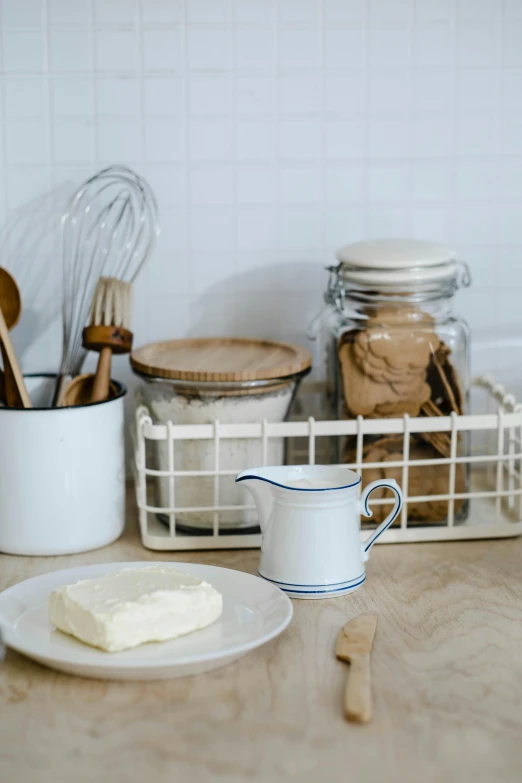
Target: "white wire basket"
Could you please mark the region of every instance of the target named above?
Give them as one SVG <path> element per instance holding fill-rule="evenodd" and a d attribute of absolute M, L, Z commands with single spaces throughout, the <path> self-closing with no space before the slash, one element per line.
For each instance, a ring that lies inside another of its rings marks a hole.
<path fill-rule="evenodd" d="M 255 508 L 245 493 L 244 502 L 230 504 L 222 500 L 223 482 L 232 483 L 236 474 L 254 465 L 221 466 L 222 444 L 229 439 L 257 441 L 263 464 L 267 464 L 270 439 L 283 439 L 287 464 L 313 464 L 322 462 L 323 444 L 350 436 L 356 440 L 355 462 L 343 464 L 359 473 L 368 469 L 399 469 L 404 502 L 400 520 L 380 537 L 379 543 L 395 543 L 507 537 L 522 534 L 522 406 L 489 376 L 476 379 L 474 387 L 483 391 L 485 413 L 440 417 L 396 418 L 390 419 L 320 420 L 310 417 L 304 420 L 280 423 L 230 424 L 215 423 L 194 425 L 154 424 L 147 407 L 141 406 L 136 411 L 135 447 L 135 479 L 140 528 L 143 544 L 152 550 L 186 550 L 260 547 L 260 532 L 242 532 L 236 527 L 225 527 L 224 518 L 231 513 L 255 515 Z M 447 492 L 428 496 L 409 494 L 410 472 L 418 466 L 448 465 Z M 450 439 L 449 457 L 422 460 L 409 458 L 410 437 L 418 433 L 446 433 Z M 403 438 L 402 458 L 393 462 L 363 462 L 365 438 L 391 435 Z M 212 470 L 178 469 L 176 456 L 183 444 L 205 441 L 214 457 Z M 423 524 L 409 518 L 409 508 L 430 501 L 443 501 L 447 512 L 442 522 Z M 200 505 L 183 505 L 177 500 L 179 483 L 189 479 L 196 483 L 196 496 L 205 499 L 209 491 L 197 495 L 198 486 L 211 487 L 210 502 Z M 208 529 L 190 530 L 182 523 L 192 515 L 207 515 L 210 521 Z M 463 470 L 470 473 L 463 492 L 457 491 L 456 473 Z M 459 448 L 463 437 L 472 444 L 463 456 Z M 391 503 L 391 498 L 373 500 L 371 506 Z M 163 456 L 158 467 L 158 448 Z M 163 492 L 157 491 L 161 481 Z M 458 513 L 465 506 L 466 514 Z"/>

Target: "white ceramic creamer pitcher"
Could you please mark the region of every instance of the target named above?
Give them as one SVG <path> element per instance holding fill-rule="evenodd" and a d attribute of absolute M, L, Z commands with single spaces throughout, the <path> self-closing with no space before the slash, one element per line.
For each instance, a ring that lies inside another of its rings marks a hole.
<path fill-rule="evenodd" d="M 292 597 L 309 599 L 341 596 L 358 588 L 365 580 L 365 562 L 375 541 L 396 519 L 402 504 L 402 493 L 395 480 L 378 480 L 369 484 L 358 498 L 361 477 L 346 468 L 331 466 L 305 466 L 266 467 L 246 470 L 236 477 L 253 495 L 258 513 L 262 534 L 261 556 L 259 575 L 275 584 Z M 362 543 L 360 539 L 360 515 L 371 516 L 368 506 L 368 495 L 377 488 L 390 488 L 395 494 L 394 508 L 385 520 Z"/>

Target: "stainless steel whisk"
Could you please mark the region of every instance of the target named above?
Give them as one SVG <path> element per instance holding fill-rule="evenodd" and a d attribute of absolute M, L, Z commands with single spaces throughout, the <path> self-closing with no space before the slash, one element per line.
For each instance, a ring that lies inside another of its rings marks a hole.
<path fill-rule="evenodd" d="M 82 332 L 87 322 L 95 288 L 100 277 L 113 277 L 132 283 L 149 255 L 159 232 L 157 203 L 149 184 L 126 166 L 111 166 L 99 172 L 84 183 L 72 197 L 61 221 L 61 234 L 63 277 L 63 334 L 62 357 L 52 405 L 59 405 L 65 386 L 70 378 L 80 373 L 86 354 L 82 344 Z"/>

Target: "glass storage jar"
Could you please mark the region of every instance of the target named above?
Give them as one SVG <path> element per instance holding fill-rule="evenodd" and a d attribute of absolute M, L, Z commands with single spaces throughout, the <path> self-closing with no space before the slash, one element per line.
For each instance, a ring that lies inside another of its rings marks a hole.
<path fill-rule="evenodd" d="M 234 338 L 194 338 L 153 343 L 134 350 L 131 355 L 131 367 L 141 380 L 135 401 L 146 406 L 154 423 L 182 425 L 208 424 L 217 421 L 221 424 L 246 424 L 285 421 L 301 380 L 311 369 L 311 354 L 299 346 L 274 341 Z M 219 440 L 219 471 L 216 496 L 213 472 L 217 469 L 214 440 L 194 439 L 176 441 L 174 455 L 176 521 L 177 531 L 201 534 L 212 530 L 215 502 L 219 507 L 219 528 L 221 532 L 258 532 L 257 513 L 241 507 L 252 504 L 245 489 L 234 481 L 235 475 L 245 469 L 263 464 L 263 445 L 260 438 L 228 438 Z M 278 465 L 284 462 L 284 438 L 270 436 L 267 443 L 266 464 Z M 168 471 L 168 443 L 157 440 L 154 444 L 153 469 Z M 159 476 L 155 489 L 157 507 L 169 509 L 169 478 Z M 169 521 L 166 512 L 158 515 L 161 521 Z"/>
<path fill-rule="evenodd" d="M 470 284 L 469 270 L 448 247 L 427 241 L 390 239 L 362 242 L 344 246 L 336 253 L 339 265 L 329 268 L 330 278 L 325 296 L 324 341 L 327 366 L 329 416 L 336 418 L 372 418 L 446 416 L 453 412 L 461 414 L 467 411 L 470 382 L 469 357 L 470 332 L 467 323 L 453 312 L 452 299 L 459 288 Z M 446 522 L 449 500 L 435 497 L 448 494 L 450 443 L 449 433 L 426 433 L 410 435 L 409 461 L 441 459 L 441 465 L 409 465 L 408 497 L 434 497 L 428 500 L 408 502 L 408 523 L 441 524 Z M 403 460 L 403 435 L 365 436 L 362 461 L 380 465 L 363 469 L 363 484 L 378 478 L 394 478 L 401 483 L 402 467 L 385 465 Z M 356 463 L 356 438 L 350 436 L 337 446 L 336 462 Z M 456 464 L 455 493 L 467 493 L 467 468 L 462 464 Z M 456 498 L 454 505 L 455 520 L 465 519 L 468 502 Z M 458 437 L 458 456 L 468 454 L 469 446 L 464 437 Z M 385 504 L 374 507 L 374 523 L 388 512 Z"/>

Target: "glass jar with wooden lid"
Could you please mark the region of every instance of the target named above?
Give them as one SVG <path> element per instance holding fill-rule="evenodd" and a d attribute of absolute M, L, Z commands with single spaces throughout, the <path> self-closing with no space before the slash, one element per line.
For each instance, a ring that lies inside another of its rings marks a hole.
<path fill-rule="evenodd" d="M 155 423 L 192 424 L 207 424 L 218 421 L 222 424 L 239 423 L 282 422 L 287 416 L 300 381 L 311 369 L 311 356 L 307 349 L 276 341 L 234 338 L 195 338 L 154 343 L 137 349 L 131 355 L 132 370 L 142 379 L 138 395 L 148 408 Z M 257 529 L 256 511 L 229 508 L 250 503 L 241 486 L 234 483 L 234 473 L 263 463 L 262 441 L 258 438 L 221 439 L 219 453 L 219 471 L 227 471 L 218 478 L 218 505 L 229 509 L 219 511 L 219 527 L 221 531 L 252 532 Z M 197 533 L 212 530 L 215 506 L 214 476 L 176 476 L 175 485 L 175 505 L 179 510 L 176 514 L 176 529 Z M 213 472 L 216 466 L 213 440 L 182 440 L 176 442 L 174 466 L 177 472 Z M 282 438 L 268 438 L 266 464 L 275 465 L 282 464 L 284 459 L 284 444 Z M 155 457 L 156 467 L 166 471 L 168 463 L 166 443 L 158 442 Z M 161 478 L 158 482 L 158 506 L 168 508 L 168 479 Z"/>

